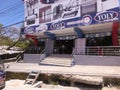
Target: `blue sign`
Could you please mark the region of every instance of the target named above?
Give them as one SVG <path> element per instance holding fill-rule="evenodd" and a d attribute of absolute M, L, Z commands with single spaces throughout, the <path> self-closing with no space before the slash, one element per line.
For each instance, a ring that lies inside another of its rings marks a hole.
<path fill-rule="evenodd" d="M 70 19 L 64 20 L 54 23 L 50 23 L 46 24 L 48 26 L 48 30 L 60 30 L 61 29 L 74 27 L 83 26 L 94 24 L 103 23 L 117 21 L 119 20 L 119 7 L 115 8 L 108 10 L 96 13 L 94 12 L 95 13 L 86 14 L 80 17 Z"/>
<path fill-rule="evenodd" d="M 118 12 L 114 11 L 107 11 L 100 13 L 96 14 L 96 16 L 94 18 L 95 21 L 102 22 L 110 21 L 114 21 L 115 19 L 118 20 Z"/>
<path fill-rule="evenodd" d="M 64 20 L 63 20 L 56 22 L 51 23 L 51 22 L 46 24 L 42 24 L 34 26 L 31 26 L 26 29 L 26 33 L 30 33 L 29 34 L 40 32 L 54 30 L 61 30 L 65 28 L 70 28 L 82 26 L 86 26 L 94 24 L 104 23 L 116 21 L 119 21 L 120 17 L 119 19 L 120 15 L 119 17 L 119 9 L 120 11 L 119 7 L 111 9 L 104 11 L 96 13 L 98 12 L 96 12 L 88 14 L 83 15 L 83 16 L 70 19 Z"/>

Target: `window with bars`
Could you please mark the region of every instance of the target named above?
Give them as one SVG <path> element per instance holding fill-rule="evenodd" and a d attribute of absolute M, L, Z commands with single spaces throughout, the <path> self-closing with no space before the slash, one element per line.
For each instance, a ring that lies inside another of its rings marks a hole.
<path fill-rule="evenodd" d="M 39 11 L 39 18 L 40 18 L 39 22 L 42 23 L 51 21 L 51 6 L 46 6 L 48 7 L 41 8 Z"/>
<path fill-rule="evenodd" d="M 96 3 L 89 4 L 83 5 L 85 4 L 81 5 L 81 13 L 82 15 L 87 14 L 94 12 L 97 12 L 97 3 L 95 2 Z"/>

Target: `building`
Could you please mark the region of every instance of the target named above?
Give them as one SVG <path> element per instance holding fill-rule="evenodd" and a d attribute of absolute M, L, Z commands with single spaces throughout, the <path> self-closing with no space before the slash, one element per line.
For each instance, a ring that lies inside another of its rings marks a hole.
<path fill-rule="evenodd" d="M 119 13 L 120 1 L 118 0 L 24 0 L 25 10 L 25 30 L 26 38 L 30 38 L 33 39 L 35 47 L 39 46 L 43 48 L 41 49 L 45 49 L 45 53 L 46 55 L 57 54 L 72 54 L 74 51 L 74 54 L 79 55 L 103 55 L 103 51 L 105 56 L 106 54 L 107 56 L 112 55 L 120 55 L 112 52 L 114 51 L 118 53 L 120 48 L 119 47 L 120 43 L 119 36 L 120 32 L 119 27 L 119 21 L 120 17 Z M 108 54 L 106 51 L 107 49 L 109 52 Z"/>

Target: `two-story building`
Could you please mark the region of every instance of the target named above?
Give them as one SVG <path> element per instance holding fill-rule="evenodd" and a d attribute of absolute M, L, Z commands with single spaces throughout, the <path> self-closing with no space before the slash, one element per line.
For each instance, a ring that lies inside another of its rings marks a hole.
<path fill-rule="evenodd" d="M 57 54 L 70 54 L 74 53 L 76 55 L 100 55 L 105 56 L 116 55 L 120 55 L 112 52 L 114 51 L 118 53 L 120 48 L 118 47 L 120 44 L 119 35 L 120 33 L 119 28 L 120 12 L 119 14 L 120 8 L 119 10 L 120 4 L 120 0 L 24 0 L 25 10 L 25 24 L 24 22 L 25 28 L 25 32 L 26 38 L 32 38 L 36 47 L 39 46 L 43 49 L 45 49 L 45 53 L 46 55 Z"/>

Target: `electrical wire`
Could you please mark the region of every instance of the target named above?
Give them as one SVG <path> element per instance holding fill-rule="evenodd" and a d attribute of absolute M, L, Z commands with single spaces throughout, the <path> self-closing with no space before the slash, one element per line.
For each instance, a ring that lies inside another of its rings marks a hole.
<path fill-rule="evenodd" d="M 6 23 L 7 26 L 10 22 L 11 24 L 11 21 L 17 21 L 15 22 L 19 21 L 17 19 L 21 17 L 22 18 L 23 17 L 23 13 L 19 13 L 18 15 L 13 18 L 9 19 Z"/>
<path fill-rule="evenodd" d="M 12 26 L 20 24 L 25 22 L 25 20 L 21 20 L 23 21 L 19 21 L 15 23 L 8 25 L 1 27 L 0 29 L 4 29 Z"/>
<path fill-rule="evenodd" d="M 5 22 L 7 22 L 6 26 L 11 22 L 14 20 L 15 21 L 17 21 L 17 18 L 24 18 L 24 9 L 19 8 L 24 6 L 21 0 L 21 3 L 20 1 L 16 1 L 16 2 L 12 0 L 7 0 L 9 4 L 10 2 L 10 5 L 6 8 L 2 8 L 0 11 L 0 16 L 1 20 L 3 17 L 7 17 L 9 14 L 9 17 L 13 16 L 15 16 L 9 19 L 7 19 L 9 20 Z M 12 4 L 11 5 L 11 3 L 12 3 Z"/>
<path fill-rule="evenodd" d="M 5 14 L 9 12 L 13 11 L 21 7 L 22 4 L 16 4 L 15 6 L 11 7 L 10 8 L 3 11 L 0 11 L 0 15 Z"/>
<path fill-rule="evenodd" d="M 18 3 L 11 4 L 11 5 L 4 8 L 1 8 L 0 12 L 5 12 L 5 11 L 10 9 L 14 7 L 14 8 L 18 5 L 23 3 L 16 2 Z"/>
<path fill-rule="evenodd" d="M 0 14 L 1 18 L 2 18 L 9 15 L 9 16 L 12 15 L 16 15 L 20 13 L 24 13 L 24 10 L 20 9 L 17 10 L 16 10 L 9 12 L 3 13 L 5 14 Z"/>
<path fill-rule="evenodd" d="M 3 28 L 7 27 L 18 24 L 22 22 L 24 22 L 28 20 L 24 20 L 19 22 L 6 26 L 3 27 Z M 10 8 L 5 11 L 4 12 L 8 11 L 11 10 L 15 9 L 15 6 L 19 6 L 17 5 L 14 6 Z M 79 4 L 75 6 L 71 6 L 71 8 L 74 8 L 80 6 Z M 54 14 L 56 12 L 50 12 L 52 13 L 47 13 L 46 15 Z M 0 11 L 0 14 L 3 13 L 2 11 L 1 13 Z M 40 18 L 39 16 L 38 18 Z M 63 10 L 64 12 L 64 9 Z"/>

